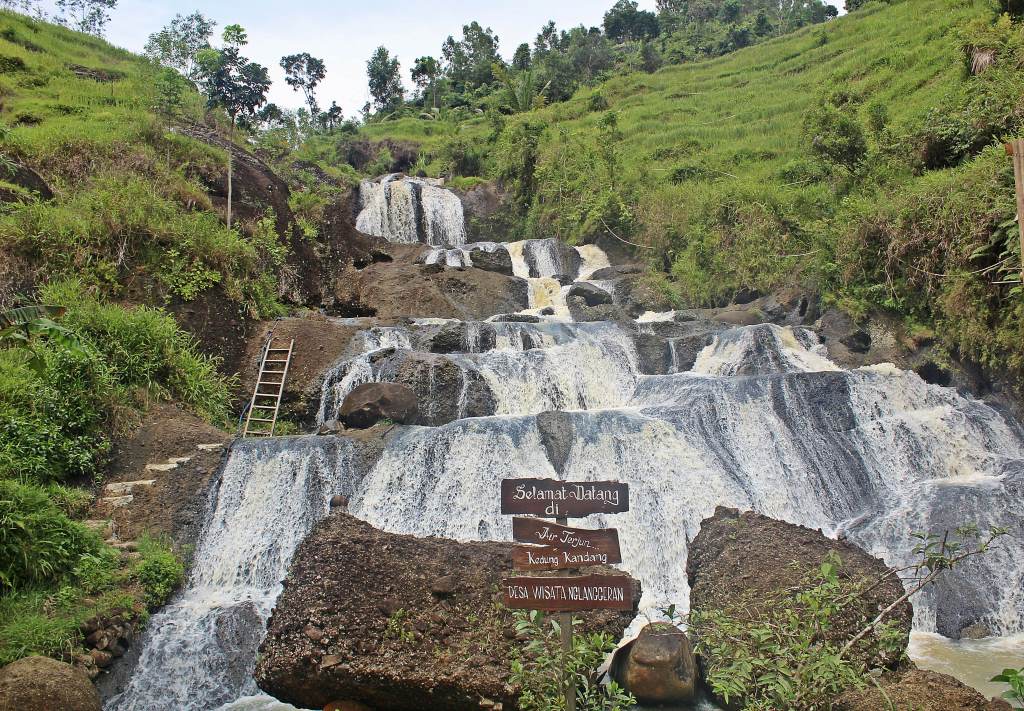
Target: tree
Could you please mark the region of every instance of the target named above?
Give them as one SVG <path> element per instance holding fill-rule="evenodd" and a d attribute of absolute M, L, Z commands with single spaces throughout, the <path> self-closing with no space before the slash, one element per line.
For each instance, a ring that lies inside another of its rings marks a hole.
<path fill-rule="evenodd" d="M 370 92 L 378 111 L 392 111 L 400 105 L 404 96 L 404 89 L 402 85 L 400 74 L 400 64 L 397 56 L 392 58 L 389 52 L 384 46 L 380 46 L 375 51 L 367 63 L 367 73 Z"/>
<path fill-rule="evenodd" d="M 332 130 L 343 121 L 343 112 L 341 107 L 333 100 L 330 108 L 321 115 L 320 120 L 323 125 L 329 130 Z"/>
<path fill-rule="evenodd" d="M 420 90 L 421 94 L 425 97 L 428 92 L 432 92 L 433 96 L 432 101 L 432 106 L 437 108 L 437 87 L 436 83 L 441 71 L 440 64 L 437 59 L 431 56 L 424 56 L 416 59 L 411 73 L 411 77 L 413 81 Z"/>
<path fill-rule="evenodd" d="M 181 107 L 182 97 L 187 85 L 186 79 L 171 67 L 163 67 L 156 78 L 155 86 L 157 98 L 154 107 L 157 113 L 167 118 L 173 117 Z"/>
<path fill-rule="evenodd" d="M 280 65 L 284 70 L 286 83 L 296 91 L 302 91 L 311 115 L 315 117 L 320 113 L 315 96 L 315 89 L 324 78 L 326 74 L 326 67 L 324 61 L 314 57 L 304 51 L 303 53 L 289 55 L 281 58 Z"/>
<path fill-rule="evenodd" d="M 445 62 L 445 73 L 451 81 L 456 91 L 462 92 L 492 83 L 495 79 L 493 72 L 493 65 L 501 60 L 498 54 L 499 39 L 490 28 L 483 28 L 478 22 L 474 21 L 463 27 L 463 37 L 460 42 L 449 36 L 442 46 L 442 55 Z"/>
<path fill-rule="evenodd" d="M 209 49 L 201 51 L 197 58 L 209 108 L 222 108 L 230 118 L 232 135 L 239 121 L 247 122 L 255 117 L 257 111 L 266 101 L 266 95 L 271 83 L 267 69 L 261 65 L 250 61 L 240 54 L 240 48 L 248 42 L 245 30 L 239 24 L 225 26 L 222 38 L 225 46 L 221 49 Z M 228 148 L 228 158 L 227 227 L 231 229 L 232 208 L 233 170 L 232 147 Z"/>
<path fill-rule="evenodd" d="M 109 11 L 117 7 L 117 0 L 57 0 L 56 5 L 61 14 L 57 18 L 58 23 L 71 27 L 76 30 L 102 37 L 106 25 L 110 19 Z"/>
<path fill-rule="evenodd" d="M 618 0 L 614 6 L 604 15 L 604 26 L 606 35 L 611 39 L 617 41 L 639 40 L 656 37 L 659 33 L 657 16 L 651 12 L 638 10 L 638 3 L 634 0 Z"/>
<path fill-rule="evenodd" d="M 530 48 L 528 43 L 522 43 L 517 48 L 514 54 L 512 62 L 512 67 L 517 70 L 527 70 L 531 68 L 531 57 Z"/>
<path fill-rule="evenodd" d="M 209 40 L 216 26 L 216 22 L 207 18 L 197 11 L 187 16 L 177 14 L 170 23 L 159 31 L 150 35 L 144 49 L 146 56 L 164 66 L 175 69 L 190 80 L 195 81 L 199 78 L 197 60 L 199 52 L 210 47 Z"/>

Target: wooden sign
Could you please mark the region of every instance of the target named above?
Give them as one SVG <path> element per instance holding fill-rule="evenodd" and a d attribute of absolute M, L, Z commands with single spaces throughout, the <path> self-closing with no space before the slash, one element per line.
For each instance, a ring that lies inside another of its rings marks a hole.
<path fill-rule="evenodd" d="M 551 517 L 580 517 L 601 513 L 606 514 L 629 511 L 628 484 L 608 481 L 590 482 L 571 482 L 548 479 L 507 479 L 501 481 L 501 514 L 526 514 Z"/>
<path fill-rule="evenodd" d="M 622 563 L 617 530 L 613 529 L 593 530 L 570 528 L 538 519 L 515 517 L 513 521 L 513 537 L 516 542 L 535 544 L 513 548 L 513 560 L 516 568 L 522 570 L 548 570 L 569 569 L 601 564 Z"/>
<path fill-rule="evenodd" d="M 504 604 L 510 609 L 526 609 L 548 611 L 566 611 L 599 609 L 630 610 L 634 608 L 633 584 L 630 577 L 611 575 L 591 575 L 570 577 L 515 577 L 504 580 Z"/>

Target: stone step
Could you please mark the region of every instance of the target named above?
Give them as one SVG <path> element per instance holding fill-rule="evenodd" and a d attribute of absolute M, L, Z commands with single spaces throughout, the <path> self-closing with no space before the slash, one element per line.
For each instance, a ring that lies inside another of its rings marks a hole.
<path fill-rule="evenodd" d="M 148 471 L 153 471 L 166 472 L 175 469 L 183 463 L 190 461 L 192 457 L 178 457 L 174 458 L 169 458 L 166 463 L 156 464 L 155 463 L 147 464 L 145 468 Z"/>
<path fill-rule="evenodd" d="M 101 503 L 108 505 L 114 508 L 121 508 L 130 504 L 134 497 L 134 496 L 129 494 L 128 495 L 105 497 L 100 499 Z"/>
<path fill-rule="evenodd" d="M 136 486 L 151 486 L 155 483 L 156 479 L 149 479 L 126 482 L 116 482 L 107 484 L 104 488 L 105 493 L 116 496 L 117 495 L 130 494 Z"/>
<path fill-rule="evenodd" d="M 203 444 L 198 444 L 197 449 L 204 451 L 212 451 L 217 450 L 223 448 L 224 444 L 222 443 L 205 443 Z"/>

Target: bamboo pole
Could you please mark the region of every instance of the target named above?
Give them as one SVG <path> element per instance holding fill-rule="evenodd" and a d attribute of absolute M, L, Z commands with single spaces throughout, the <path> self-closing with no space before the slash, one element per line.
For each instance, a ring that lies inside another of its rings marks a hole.
<path fill-rule="evenodd" d="M 561 643 L 564 655 L 563 659 L 567 659 L 572 652 L 573 644 L 572 613 L 559 613 L 558 618 L 561 636 Z M 576 689 L 575 680 L 568 677 L 566 667 L 563 663 L 563 686 L 566 704 L 566 711 L 576 711 Z M 558 517 L 555 522 L 563 526 L 568 524 L 568 517 Z"/>
<path fill-rule="evenodd" d="M 1018 139 L 1004 145 L 1007 153 L 1011 155 L 1013 159 L 1017 213 L 1017 219 L 1022 261 L 1021 270 L 1021 279 L 1024 284 L 1024 139 Z"/>

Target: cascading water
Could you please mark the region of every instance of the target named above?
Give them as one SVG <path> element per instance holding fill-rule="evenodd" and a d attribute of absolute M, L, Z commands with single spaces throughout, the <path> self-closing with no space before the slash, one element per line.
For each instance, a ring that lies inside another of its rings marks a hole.
<path fill-rule="evenodd" d="M 689 595 L 685 572 L 688 544 L 717 505 L 733 506 L 845 536 L 897 567 L 913 559 L 911 530 L 943 530 L 967 522 L 1009 528 L 1008 542 L 915 600 L 918 649 L 934 630 L 952 634 L 977 621 L 1003 636 L 1024 632 L 1024 524 L 1016 508 L 1024 492 L 1024 439 L 1019 427 L 989 406 L 886 365 L 844 371 L 829 360 L 812 330 L 764 325 L 719 331 L 688 371 L 659 376 L 642 374 L 629 325 L 605 323 L 473 323 L 425 318 L 402 327 L 370 329 L 325 378 L 319 419 L 329 419 L 352 386 L 392 376 L 379 359 L 390 350 L 426 351 L 440 328 L 464 328 L 463 349 L 444 355 L 466 373 L 479 374 L 494 392 L 497 415 L 462 419 L 440 426 L 395 429 L 372 465 L 355 461 L 347 439 L 309 437 L 240 443 L 232 452 L 201 542 L 189 586 L 176 602 L 153 618 L 136 677 L 110 709 L 160 708 L 205 709 L 255 691 L 249 678 L 255 648 L 295 545 L 327 509 L 327 497 L 336 491 L 351 496 L 350 513 L 388 531 L 469 540 L 511 540 L 510 518 L 499 513 L 499 479 L 520 476 L 556 477 L 571 480 L 617 479 L 631 484 L 631 511 L 613 517 L 590 517 L 583 526 L 619 528 L 625 569 L 642 580 L 646 610 L 673 603 L 685 609 Z M 537 412 L 561 409 L 574 434 L 560 472 L 551 465 Z M 510 242 L 514 270 L 529 277 L 539 247 Z M 590 277 L 602 257 L 584 253 L 576 273 Z M 641 331 L 671 318 L 648 314 Z M 265 696 L 246 704 L 262 709 Z"/>
<path fill-rule="evenodd" d="M 295 548 L 319 519 L 326 515 L 331 495 L 352 490 L 351 444 L 341 438 L 302 440 L 280 438 L 267 440 L 246 439 L 235 443 L 221 473 L 185 590 L 150 620 L 142 640 L 143 650 L 127 689 L 109 701 L 106 708 L 121 711 L 152 711 L 156 709 L 211 709 L 245 695 L 259 693 L 252 678 L 257 649 Z"/>
<path fill-rule="evenodd" d="M 374 181 L 363 181 L 360 185 L 360 210 L 355 226 L 360 231 L 392 242 L 425 244 L 454 247 L 464 244 L 466 240 L 465 220 L 461 200 L 452 192 L 442 187 L 435 180 L 392 174 Z"/>

